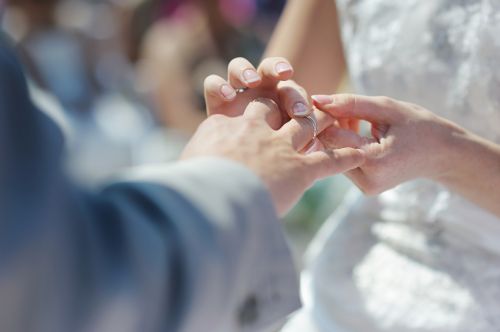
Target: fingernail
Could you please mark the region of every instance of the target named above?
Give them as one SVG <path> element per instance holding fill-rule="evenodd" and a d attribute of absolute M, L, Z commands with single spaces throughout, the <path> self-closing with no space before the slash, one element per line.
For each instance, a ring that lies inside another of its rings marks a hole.
<path fill-rule="evenodd" d="M 236 91 L 230 86 L 226 84 L 225 84 L 221 86 L 220 91 L 223 96 L 227 99 L 230 100 L 236 97 Z"/>
<path fill-rule="evenodd" d="M 309 114 L 309 109 L 305 104 L 301 102 L 298 102 L 293 106 L 292 111 L 295 116 L 304 116 L 308 114 Z"/>
<path fill-rule="evenodd" d="M 275 70 L 278 74 L 280 74 L 292 71 L 293 69 L 290 64 L 283 62 L 281 62 L 277 64 L 276 63 Z"/>
<path fill-rule="evenodd" d="M 251 69 L 248 69 L 243 72 L 243 77 L 245 82 L 248 83 L 254 83 L 260 81 L 261 78 L 260 77 L 256 71 Z"/>
<path fill-rule="evenodd" d="M 333 103 L 333 99 L 332 96 L 328 95 L 314 95 L 310 97 L 317 103 L 323 105 L 329 104 Z"/>

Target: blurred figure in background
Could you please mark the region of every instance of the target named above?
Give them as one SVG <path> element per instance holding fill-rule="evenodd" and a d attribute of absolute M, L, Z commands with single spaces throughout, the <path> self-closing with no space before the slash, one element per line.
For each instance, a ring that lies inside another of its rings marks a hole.
<path fill-rule="evenodd" d="M 68 161 L 72 173 L 84 183 L 93 185 L 120 168 L 141 163 L 141 156 L 136 156 L 136 150 L 155 127 L 153 120 L 145 103 L 135 91 L 134 72 L 126 57 L 124 45 L 127 2 L 122 1 L 120 5 L 110 2 L 66 1 L 48 0 L 44 1 L 26 0 L 9 0 L 3 23 L 5 29 L 17 43 L 18 48 L 28 69 L 31 80 L 32 89 L 37 97 L 42 90 L 53 95 L 71 128 L 71 136 L 69 140 Z M 169 146 L 163 145 L 159 150 L 176 145 L 174 139 Z M 182 146 L 178 146 L 170 158 L 177 155 Z"/>
<path fill-rule="evenodd" d="M 258 60 L 285 1 L 222 0 L 218 1 L 179 0 L 8 0 L 3 26 L 18 44 L 36 92 L 42 90 L 54 95 L 72 128 L 68 161 L 71 170 L 82 182 L 93 185 L 121 168 L 148 162 L 160 162 L 177 158 L 186 141 L 205 117 L 202 87 L 204 77 L 211 73 L 225 73 L 225 64 L 236 55 Z"/>
<path fill-rule="evenodd" d="M 202 88 L 203 78 L 213 73 L 225 75 L 225 65 L 233 58 L 240 56 L 248 58 L 255 63 L 259 60 L 272 29 L 274 21 L 270 24 L 260 24 L 268 16 L 264 15 L 262 20 L 258 15 L 259 11 L 258 2 L 253 0 L 240 0 L 236 1 L 212 0 L 205 1 L 197 0 L 149 0 L 140 5 L 132 22 L 132 27 L 140 27 L 135 33 L 131 51 L 132 59 L 139 60 L 142 82 L 148 82 L 145 89 L 154 102 L 158 117 L 165 126 L 177 128 L 187 135 L 191 135 L 205 116 Z M 141 27 L 140 23 L 144 21 L 144 17 L 153 17 Z M 261 29 L 250 28 L 252 23 Z"/>
<path fill-rule="evenodd" d="M 295 120 L 274 136 L 267 118 L 282 118 L 279 110 L 270 99 L 241 104 L 246 115 L 235 118 L 210 117 L 201 126 L 177 163 L 142 167 L 99 189 L 86 190 L 67 177 L 61 164 L 64 137 L 50 117 L 32 103 L 23 71 L 4 34 L 0 33 L 0 295 L 0 331 L 21 332 L 176 331 L 180 332 L 213 331 L 266 331 L 299 306 L 298 288 L 294 266 L 277 218 L 277 213 L 284 213 L 314 180 L 327 175 L 325 170 L 339 172 L 361 165 L 363 158 L 359 151 L 346 149 L 335 158 L 323 153 L 304 155 L 299 150 L 311 140 L 313 131 Z M 208 109 L 214 109 L 213 101 L 207 100 Z M 285 171 L 280 169 L 284 163 L 289 164 Z"/>

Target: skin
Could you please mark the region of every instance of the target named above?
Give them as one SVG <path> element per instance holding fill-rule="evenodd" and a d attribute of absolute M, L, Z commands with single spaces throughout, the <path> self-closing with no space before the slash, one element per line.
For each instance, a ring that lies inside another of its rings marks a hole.
<path fill-rule="evenodd" d="M 354 183 L 366 193 L 372 195 L 380 193 L 406 181 L 418 178 L 426 178 L 440 183 L 500 217 L 500 146 L 479 137 L 451 122 L 417 105 L 384 97 L 371 97 L 341 94 L 329 96 L 317 96 L 315 103 L 318 108 L 338 118 L 356 118 L 370 122 L 372 126 L 372 138 L 362 138 L 357 144 L 362 144 L 365 152 L 366 162 L 358 168 L 347 173 Z M 322 140 L 326 147 L 334 147 L 327 138 Z M 322 134 L 328 136 L 327 131 Z"/>
<path fill-rule="evenodd" d="M 266 51 L 266 57 L 280 56 L 289 60 L 296 70 L 294 80 L 312 94 L 323 93 L 327 91 L 336 91 L 346 71 L 346 66 L 339 27 L 335 2 L 331 0 L 289 0 Z"/>
<path fill-rule="evenodd" d="M 307 154 L 300 153 L 301 147 L 306 145 L 312 139 L 310 130 L 305 130 L 303 125 L 298 121 L 292 120 L 278 130 L 273 130 L 268 123 L 268 119 L 281 112 L 275 102 L 269 99 L 258 99 L 247 106 L 242 115 L 231 117 L 219 114 L 213 115 L 203 122 L 183 152 L 182 159 L 188 159 L 206 156 L 213 156 L 233 160 L 246 166 L 261 178 L 268 188 L 270 192 L 278 214 L 283 215 L 293 206 L 300 197 L 316 180 L 357 167 L 364 162 L 364 154 L 359 150 L 348 148 L 331 151 L 318 151 Z"/>
<path fill-rule="evenodd" d="M 281 115 L 271 126 L 276 129 L 293 117 L 303 117 L 309 115 L 312 110 L 312 105 L 307 93 L 304 89 L 291 80 L 294 70 L 288 60 L 280 57 L 271 57 L 263 60 L 257 69 L 247 60 L 243 58 L 236 58 L 229 63 L 227 81 L 218 75 L 210 75 L 205 81 L 205 98 L 207 102 L 207 108 L 208 115 L 223 114 L 230 116 L 236 116 L 241 115 L 247 104 L 257 98 L 265 97 L 274 100 L 279 106 L 282 111 Z M 249 88 L 244 93 L 237 96 L 236 92 L 237 88 Z M 293 111 L 298 108 L 299 114 Z"/>
<path fill-rule="evenodd" d="M 266 57 L 280 56 L 289 60 L 296 70 L 293 79 L 306 90 L 313 95 L 318 93 L 333 92 L 337 91 L 347 70 L 336 4 L 334 0 L 289 0 L 265 53 Z M 337 124 L 342 128 L 359 132 L 359 122 L 355 119 L 340 119 Z"/>
<path fill-rule="evenodd" d="M 374 99 L 358 96 L 334 97 L 338 99 L 346 98 L 347 101 L 338 102 L 345 107 L 326 106 L 316 100 L 322 96 L 312 96 L 315 105 L 338 118 L 340 127 L 358 132 L 359 126 L 357 119 L 372 121 L 373 128 L 372 133 L 375 140 L 361 139 L 352 134 L 330 128 L 323 132 L 320 139 L 325 147 L 332 148 L 343 142 L 345 146 L 363 146 L 367 156 L 367 163 L 361 167 L 348 173 L 355 184 L 368 194 L 376 194 L 408 180 L 420 177 L 428 178 L 441 183 L 484 208 L 498 215 L 500 214 L 499 180 L 500 174 L 499 146 L 472 134 L 457 125 L 438 117 L 418 106 L 382 97 Z M 266 56 L 281 56 L 287 58 L 296 69 L 294 78 L 297 82 L 313 93 L 324 91 L 336 91 L 346 70 L 345 58 L 342 46 L 340 30 L 336 7 L 334 0 L 289 0 L 287 6 L 266 52 Z M 357 113 L 364 109 L 359 104 L 369 105 L 370 112 Z M 351 112 L 341 113 L 349 108 Z M 353 100 L 358 102 L 354 108 Z"/>
<path fill-rule="evenodd" d="M 227 79 L 214 75 L 208 77 L 205 81 L 205 94 L 209 118 L 201 125 L 183 154 L 183 158 L 191 158 L 199 156 L 218 156 L 234 160 L 245 165 L 261 177 L 268 187 L 280 215 L 286 213 L 300 197 L 316 180 L 358 167 L 364 162 L 364 152 L 354 147 L 360 138 L 352 132 L 336 127 L 336 120 L 325 112 L 313 109 L 304 89 L 291 80 L 294 70 L 287 60 L 279 57 L 264 59 L 257 69 L 248 60 L 241 58 L 234 59 L 229 65 Z M 308 114 L 316 119 L 318 134 L 328 129 L 340 132 L 337 136 L 342 137 L 348 134 L 353 136 L 337 143 L 335 149 L 324 149 L 319 140 L 313 140 L 314 131 L 311 122 L 303 117 Z M 307 106 L 307 113 L 297 116 L 293 111 L 297 102 Z M 235 89 L 244 87 L 249 89 L 237 94 Z"/>
<path fill-rule="evenodd" d="M 335 149 L 347 147 L 356 148 L 360 140 L 359 136 L 351 131 L 341 128 L 337 120 L 326 113 L 318 110 L 313 107 L 307 93 L 301 86 L 291 80 L 294 70 L 290 63 L 286 59 L 279 57 L 271 57 L 263 60 L 256 70 L 248 60 L 241 58 L 237 58 L 230 62 L 228 69 L 228 75 L 227 80 L 217 75 L 210 75 L 205 81 L 205 97 L 207 104 L 207 112 L 209 116 L 216 114 L 222 114 L 233 117 L 242 115 L 247 105 L 257 98 L 269 98 L 276 103 L 280 111 L 276 113 L 270 113 L 267 121 L 270 127 L 275 130 L 279 129 L 292 118 L 313 136 L 314 130 L 310 121 L 304 117 L 309 116 L 316 121 L 318 135 L 327 129 L 330 137 L 330 142 L 335 142 Z M 303 146 L 298 146 L 303 153 L 324 149 L 321 141 L 316 139 Z M 237 94 L 235 89 L 243 87 L 248 88 L 245 92 Z M 250 72 L 253 79 L 249 81 L 244 78 Z M 296 105 L 301 105 L 298 114 L 296 110 Z"/>

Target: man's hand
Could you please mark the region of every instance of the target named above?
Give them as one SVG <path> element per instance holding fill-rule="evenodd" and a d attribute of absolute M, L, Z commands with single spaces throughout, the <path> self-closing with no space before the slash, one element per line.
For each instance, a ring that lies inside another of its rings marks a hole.
<path fill-rule="evenodd" d="M 338 95 L 313 97 L 315 106 L 339 119 L 349 119 L 353 118 L 369 121 L 372 126 L 372 137 L 364 138 L 364 142 L 359 142 L 366 154 L 366 163 L 347 173 L 356 185 L 367 194 L 377 194 L 409 180 L 422 177 L 438 180 L 449 170 L 450 161 L 447 149 L 447 144 L 453 136 L 462 132 L 461 128 L 446 120 L 438 117 L 429 111 L 419 106 L 385 97 L 371 97 L 342 94 Z M 319 136 L 324 145 L 328 148 L 334 148 L 339 139 L 327 130 Z"/>
<path fill-rule="evenodd" d="M 269 99 L 261 99 L 249 103 L 242 115 L 230 117 L 225 115 L 214 115 L 205 120 L 199 128 L 184 151 L 182 158 L 186 159 L 205 156 L 212 156 L 230 159 L 245 165 L 260 177 L 269 189 L 279 214 L 284 214 L 316 180 L 358 167 L 364 162 L 364 152 L 353 148 L 348 148 L 329 151 L 318 151 L 305 154 L 300 153 L 312 139 L 314 133 L 310 122 L 306 119 L 294 119 L 277 129 L 272 129 L 266 121 L 279 115 L 280 111 L 275 102 Z"/>
<path fill-rule="evenodd" d="M 335 138 L 336 148 L 349 147 L 357 147 L 361 141 L 358 135 L 353 134 L 352 130 L 358 130 L 357 120 L 347 119 L 338 121 L 326 113 L 315 110 L 306 90 L 291 80 L 293 73 L 293 68 L 286 59 L 278 57 L 264 59 L 257 70 L 256 70 L 249 61 L 243 58 L 237 58 L 231 61 L 228 67 L 228 81 L 221 77 L 214 75 L 209 76 L 205 81 L 205 94 L 208 115 L 221 114 L 231 117 L 242 115 L 249 103 L 258 98 L 267 98 L 273 100 L 281 112 L 271 112 L 266 120 L 272 129 L 279 129 L 292 118 L 299 119 L 311 116 L 317 123 L 319 133 L 328 128 L 330 138 Z M 308 144 L 303 152 L 319 150 L 324 147 L 317 139 L 315 144 Z M 235 93 L 237 88 L 247 88 L 245 92 L 239 94 Z M 307 119 L 302 122 L 307 124 Z"/>

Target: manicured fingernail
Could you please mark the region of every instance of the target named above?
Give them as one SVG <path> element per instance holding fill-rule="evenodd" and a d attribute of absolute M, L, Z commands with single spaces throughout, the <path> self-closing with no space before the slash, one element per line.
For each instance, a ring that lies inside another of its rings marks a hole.
<path fill-rule="evenodd" d="M 220 89 L 221 94 L 226 98 L 226 99 L 231 100 L 236 97 L 236 91 L 230 86 L 226 84 L 223 84 Z"/>
<path fill-rule="evenodd" d="M 261 78 L 260 77 L 256 71 L 251 69 L 248 69 L 243 72 L 243 77 L 245 82 L 248 83 L 254 83 L 260 81 Z"/>
<path fill-rule="evenodd" d="M 323 105 L 329 104 L 333 103 L 333 99 L 332 96 L 328 95 L 314 95 L 310 97 L 317 103 Z"/>
<path fill-rule="evenodd" d="M 309 109 L 305 104 L 301 102 L 298 102 L 293 106 L 292 111 L 295 116 L 304 116 L 308 114 L 309 114 Z"/>
<path fill-rule="evenodd" d="M 281 62 L 277 64 L 276 63 L 275 70 L 278 74 L 282 74 L 287 72 L 291 72 L 293 69 L 290 64 L 283 62 Z"/>

